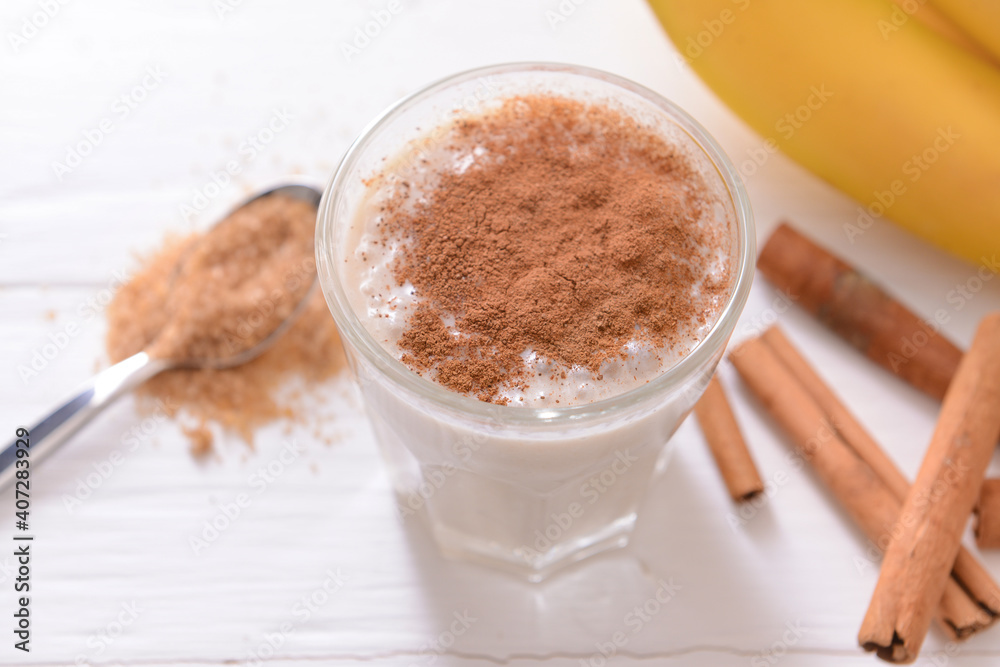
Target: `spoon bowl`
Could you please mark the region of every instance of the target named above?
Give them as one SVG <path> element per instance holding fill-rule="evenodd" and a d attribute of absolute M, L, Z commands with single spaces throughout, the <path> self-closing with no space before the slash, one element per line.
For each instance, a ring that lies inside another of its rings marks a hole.
<path fill-rule="evenodd" d="M 314 263 L 311 281 L 289 315 L 284 319 L 262 339 L 253 345 L 227 357 L 202 359 L 174 360 L 172 367 L 225 369 L 244 364 L 254 359 L 267 349 L 291 327 L 305 308 L 313 292 L 317 289 L 318 280 Z M 279 195 L 305 202 L 317 210 L 323 193 L 313 186 L 301 184 L 284 184 L 262 191 L 245 200 L 228 214 L 225 219 L 240 209 L 261 198 L 273 195 Z M 177 263 L 183 265 L 183 260 Z"/>

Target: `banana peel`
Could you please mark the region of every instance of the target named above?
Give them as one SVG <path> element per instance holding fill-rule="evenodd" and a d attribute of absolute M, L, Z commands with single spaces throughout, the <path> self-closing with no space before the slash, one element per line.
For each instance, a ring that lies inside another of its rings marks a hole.
<path fill-rule="evenodd" d="M 949 19 L 964 32 L 969 35 L 991 53 L 994 58 L 1000 59 L 1000 3 L 995 0 L 933 0 L 933 4 L 925 6 L 935 9 Z M 906 0 L 910 2 L 917 2 L 920 0 Z"/>

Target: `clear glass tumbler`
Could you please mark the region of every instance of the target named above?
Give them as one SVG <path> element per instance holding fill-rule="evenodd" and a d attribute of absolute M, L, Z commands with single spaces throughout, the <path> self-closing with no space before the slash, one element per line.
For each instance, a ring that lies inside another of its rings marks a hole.
<path fill-rule="evenodd" d="M 541 63 L 519 63 L 477 69 L 447 78 L 398 102 L 368 126 L 347 152 L 327 188 L 320 206 L 317 230 L 317 257 L 321 286 L 340 332 L 404 514 L 422 515 L 444 554 L 495 565 L 537 581 L 559 567 L 606 549 L 625 545 L 635 522 L 637 509 L 652 476 L 665 466 L 669 439 L 700 396 L 721 357 L 746 300 L 753 276 L 755 241 L 750 203 L 737 173 L 719 146 L 697 122 L 662 96 L 617 76 L 576 66 Z M 448 390 L 410 371 L 368 333 L 345 292 L 346 257 L 352 252 L 348 231 L 366 194 L 364 180 L 461 112 L 475 113 L 514 95 L 544 92 L 613 106 L 652 127 L 689 156 L 713 191 L 716 216 L 728 225 L 732 283 L 729 299 L 713 329 L 683 359 L 647 384 L 608 399 L 552 409 L 492 405 Z"/>

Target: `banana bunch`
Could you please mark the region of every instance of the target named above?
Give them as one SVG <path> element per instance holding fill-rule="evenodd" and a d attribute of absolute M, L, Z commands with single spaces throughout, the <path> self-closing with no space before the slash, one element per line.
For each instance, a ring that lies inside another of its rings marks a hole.
<path fill-rule="evenodd" d="M 763 145 L 768 153 L 779 149 L 859 202 L 856 212 L 844 225 L 844 232 L 853 243 L 879 218 L 889 219 L 938 246 L 975 264 L 991 262 L 1000 247 L 1000 2 L 992 0 L 779 0 L 648 0 L 687 64 L 744 120 L 767 139 Z"/>

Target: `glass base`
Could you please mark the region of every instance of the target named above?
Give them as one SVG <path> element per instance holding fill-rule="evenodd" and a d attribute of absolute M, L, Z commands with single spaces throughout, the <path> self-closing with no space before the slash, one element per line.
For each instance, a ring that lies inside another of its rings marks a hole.
<path fill-rule="evenodd" d="M 597 554 L 627 546 L 632 531 L 636 522 L 637 515 L 633 512 L 607 525 L 601 530 L 575 540 L 561 542 L 546 552 L 532 554 L 512 552 L 508 547 L 455 531 L 443 526 L 431 526 L 425 511 L 421 513 L 424 524 L 428 526 L 443 556 L 450 559 L 472 562 L 508 572 L 534 583 L 542 581 L 558 570 Z"/>

